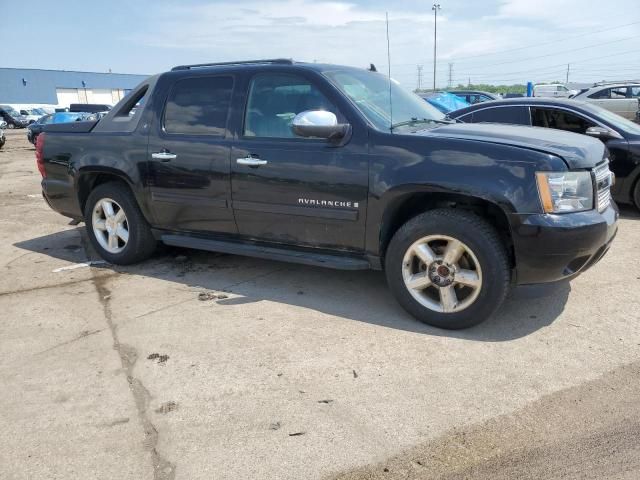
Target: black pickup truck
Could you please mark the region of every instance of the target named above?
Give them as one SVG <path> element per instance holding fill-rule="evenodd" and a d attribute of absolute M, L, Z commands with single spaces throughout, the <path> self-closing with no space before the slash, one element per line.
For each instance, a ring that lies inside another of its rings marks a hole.
<path fill-rule="evenodd" d="M 618 210 L 610 198 L 611 181 L 606 148 L 597 140 L 571 133 L 516 126 L 454 123 L 418 97 L 372 70 L 280 60 L 188 65 L 148 78 L 99 121 L 47 126 L 38 138 L 36 154 L 45 200 L 60 214 L 84 221 L 93 246 L 109 263 L 126 264 L 149 258 L 158 241 L 178 246 L 344 269 L 385 269 L 389 286 L 399 303 L 419 320 L 444 328 L 464 328 L 483 321 L 501 305 L 511 285 L 551 282 L 571 278 L 601 260 L 617 231 Z"/>

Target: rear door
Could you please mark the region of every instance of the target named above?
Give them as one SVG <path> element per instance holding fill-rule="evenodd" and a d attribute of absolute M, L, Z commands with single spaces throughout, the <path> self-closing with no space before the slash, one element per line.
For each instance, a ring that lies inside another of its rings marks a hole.
<path fill-rule="evenodd" d="M 229 74 L 214 75 L 190 72 L 186 78 L 182 72 L 178 74 L 168 74 L 162 77 L 158 86 L 162 98 L 149 139 L 148 154 L 148 183 L 152 212 L 155 224 L 162 229 L 200 232 L 237 233 L 230 204 L 230 160 L 231 142 L 227 128 L 230 106 L 234 85 L 234 77 Z"/>
<path fill-rule="evenodd" d="M 368 158 L 366 152 L 366 131 L 363 125 L 356 124 L 338 104 L 335 92 L 311 73 L 298 70 L 294 73 L 278 71 L 257 73 L 249 77 L 243 91 L 246 95 L 240 103 L 243 107 L 237 119 L 238 137 L 231 154 L 232 194 L 234 212 L 240 234 L 252 239 L 296 245 L 302 245 L 332 249 L 360 250 L 364 248 L 364 239 L 368 186 Z M 294 136 L 290 126 L 295 115 L 305 110 L 327 110 L 335 113 L 339 121 L 351 123 L 354 132 L 345 144 L 332 143 L 324 139 L 303 138 Z M 251 158 L 260 165 L 246 165 Z"/>

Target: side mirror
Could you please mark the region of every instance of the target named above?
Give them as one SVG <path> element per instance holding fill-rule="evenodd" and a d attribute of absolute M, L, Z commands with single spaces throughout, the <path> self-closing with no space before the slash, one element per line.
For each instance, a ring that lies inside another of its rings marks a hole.
<path fill-rule="evenodd" d="M 318 110 L 311 110 L 301 112 L 294 117 L 291 127 L 294 134 L 303 137 L 312 137 L 330 139 L 339 139 L 344 137 L 347 133 L 349 128 L 349 124 L 339 124 L 336 116 L 333 112 Z"/>
<path fill-rule="evenodd" d="M 597 138 L 601 140 L 607 140 L 615 138 L 622 138 L 621 135 L 614 131 L 603 127 L 595 126 L 594 127 L 590 127 L 586 130 L 585 134 L 592 137 Z"/>

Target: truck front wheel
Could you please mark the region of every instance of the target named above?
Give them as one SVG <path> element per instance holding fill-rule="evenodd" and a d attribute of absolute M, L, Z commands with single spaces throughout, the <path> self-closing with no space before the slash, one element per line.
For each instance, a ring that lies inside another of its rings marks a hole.
<path fill-rule="evenodd" d="M 503 302 L 509 290 L 510 271 L 506 250 L 496 230 L 482 218 L 470 212 L 451 209 L 437 209 L 418 215 L 406 223 L 395 233 L 388 247 L 385 258 L 385 269 L 389 287 L 401 306 L 420 321 L 443 329 L 463 329 L 477 324 L 488 318 Z"/>
<path fill-rule="evenodd" d="M 119 182 L 109 182 L 100 185 L 91 192 L 87 200 L 85 208 L 85 221 L 88 234 L 93 246 L 100 255 L 110 263 L 124 265 L 139 262 L 149 257 L 155 249 L 156 243 L 150 228 L 138 206 L 135 198 L 127 186 Z"/>

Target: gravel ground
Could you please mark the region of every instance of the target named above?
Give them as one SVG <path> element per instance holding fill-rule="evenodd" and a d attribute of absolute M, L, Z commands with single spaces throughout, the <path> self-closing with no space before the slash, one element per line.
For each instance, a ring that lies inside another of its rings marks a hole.
<path fill-rule="evenodd" d="M 603 261 L 571 283 L 546 290 L 515 290 L 499 313 L 485 323 L 466 331 L 446 332 L 417 323 L 393 302 L 380 272 L 342 272 L 232 256 L 165 248 L 144 264 L 126 267 L 77 265 L 98 258 L 88 247 L 83 225 L 75 226 L 48 208 L 41 197 L 33 147 L 26 142 L 24 130 L 7 131 L 8 142 L 0 152 L 0 402 L 0 478 L 5 479 L 333 479 L 405 478 L 640 479 L 639 421 L 640 415 L 640 214 L 624 208 L 617 240 Z"/>

